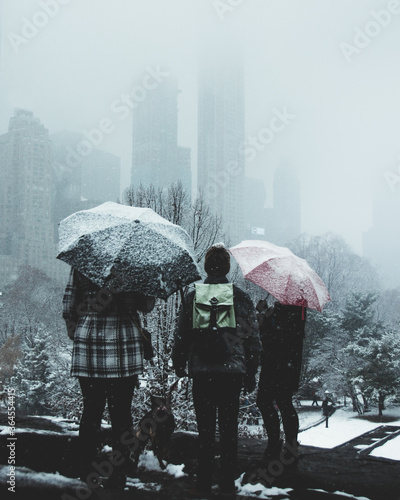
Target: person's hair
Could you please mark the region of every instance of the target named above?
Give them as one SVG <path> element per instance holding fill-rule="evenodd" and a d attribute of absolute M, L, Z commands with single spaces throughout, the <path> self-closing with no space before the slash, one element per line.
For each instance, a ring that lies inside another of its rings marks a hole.
<path fill-rule="evenodd" d="M 216 245 L 209 248 L 205 256 L 204 268 L 209 276 L 225 276 L 230 270 L 230 255 L 228 251 L 224 246 L 220 245 Z"/>

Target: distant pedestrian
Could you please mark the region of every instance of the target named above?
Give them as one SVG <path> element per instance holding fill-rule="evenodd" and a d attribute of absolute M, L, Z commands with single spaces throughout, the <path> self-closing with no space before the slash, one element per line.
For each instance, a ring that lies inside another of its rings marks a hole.
<path fill-rule="evenodd" d="M 325 418 L 325 427 L 328 428 L 328 420 L 329 418 L 332 414 L 334 410 L 333 404 L 333 400 L 329 391 L 327 390 L 326 389 L 322 405 L 322 413 Z"/>
<path fill-rule="evenodd" d="M 298 455 L 298 441 L 299 421 L 297 412 L 293 404 L 293 394 L 298 391 L 302 359 L 302 354 L 306 317 L 306 310 L 299 306 L 289 305 L 283 305 L 277 301 L 273 306 L 273 313 L 269 308 L 266 315 L 259 313 L 260 332 L 263 349 L 262 353 L 261 368 L 257 399 L 257 403 L 262 415 L 268 439 L 267 447 L 264 453 L 264 459 L 267 463 L 278 459 L 282 450 L 286 450 L 292 455 L 292 464 L 297 463 Z M 281 415 L 285 440 L 284 444 L 280 438 L 280 421 L 276 406 L 277 406 Z M 256 309 L 260 309 L 259 304 Z"/>
<path fill-rule="evenodd" d="M 172 358 L 174 368 L 178 377 L 187 376 L 186 367 L 188 363 L 188 375 L 193 378 L 193 399 L 199 436 L 198 467 L 196 488 L 189 494 L 202 498 L 211 494 L 213 471 L 216 423 L 218 422 L 220 438 L 220 474 L 219 481 L 220 493 L 234 495 L 235 489 L 237 454 L 239 398 L 242 387 L 249 393 L 255 389 L 261 346 L 255 308 L 249 296 L 238 287 L 229 282 L 226 276 L 230 269 L 230 254 L 223 245 L 215 245 L 206 252 L 204 268 L 208 275 L 203 284 L 196 284 L 194 290 L 188 292 L 183 302 L 175 335 Z M 226 324 L 226 331 L 222 325 L 224 320 Z"/>
<path fill-rule="evenodd" d="M 316 392 L 313 392 L 313 397 L 312 406 L 317 405 L 315 406 L 319 407 L 318 401 L 318 397 Z"/>

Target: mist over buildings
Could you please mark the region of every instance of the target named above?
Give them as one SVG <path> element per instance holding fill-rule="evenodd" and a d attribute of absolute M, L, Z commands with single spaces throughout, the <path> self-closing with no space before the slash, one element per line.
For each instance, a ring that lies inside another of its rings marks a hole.
<path fill-rule="evenodd" d="M 47 130 L 58 179 L 65 178 L 67 168 L 83 160 L 83 175 L 80 196 L 90 204 L 118 196 L 135 180 L 163 185 L 179 176 L 194 197 L 200 187 L 207 191 L 210 203 L 229 220 L 233 239 L 260 238 L 284 244 L 299 232 L 320 235 L 331 232 L 342 236 L 355 252 L 385 266 L 381 269 L 387 286 L 399 286 L 400 145 L 397 138 L 400 127 L 400 67 L 398 63 L 400 1 L 340 0 L 330 4 L 316 0 L 175 0 L 95 1 L 75 2 L 64 0 L 3 0 L 1 9 L 0 102 L 0 135 L 4 150 L 0 160 L 2 173 L 10 166 L 8 126 L 17 109 L 27 110 L 24 120 L 37 120 Z M 58 199 L 58 218 L 73 209 Z M 77 189 L 72 178 L 64 202 Z"/>

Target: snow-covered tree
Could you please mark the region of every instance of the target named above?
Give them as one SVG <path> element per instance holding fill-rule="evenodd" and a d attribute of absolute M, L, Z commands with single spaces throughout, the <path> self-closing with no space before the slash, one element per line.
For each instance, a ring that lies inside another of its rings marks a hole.
<path fill-rule="evenodd" d="M 24 413 L 33 414 L 45 414 L 48 410 L 47 399 L 51 393 L 54 387 L 54 378 L 51 372 L 48 352 L 49 344 L 47 336 L 44 332 L 40 332 L 29 340 L 24 350 L 24 354 L 23 358 L 19 360 L 15 368 L 11 383 L 15 388 L 18 395 L 17 402 L 19 410 Z"/>
<path fill-rule="evenodd" d="M 349 296 L 341 313 L 341 320 L 340 322 L 342 329 L 348 332 L 350 339 L 358 338 L 364 335 L 368 337 L 375 335 L 377 336 L 381 335 L 383 326 L 381 321 L 376 320 L 376 301 L 379 295 L 375 293 L 368 293 L 354 292 Z"/>
<path fill-rule="evenodd" d="M 63 287 L 52 280 L 41 271 L 24 265 L 20 270 L 18 278 L 4 290 L 0 319 L 0 379 L 5 385 L 9 385 L 10 377 L 14 374 L 18 387 L 18 400 L 21 410 L 28 412 L 32 411 L 39 412 L 48 411 L 53 414 L 68 416 L 79 416 L 80 392 L 75 380 L 70 377 L 69 372 L 71 353 L 71 344 L 66 334 L 65 327 L 61 312 Z M 53 384 L 45 385 L 53 379 Z M 46 373 L 40 373 L 40 367 Z M 45 386 L 47 391 L 41 392 Z"/>
<path fill-rule="evenodd" d="M 44 324 L 50 325 L 58 321 L 61 313 L 61 304 L 59 298 L 62 292 L 59 284 L 55 283 L 41 270 L 28 266 L 21 266 L 17 279 L 4 290 L 3 295 L 3 304 L 1 309 L 0 322 L 0 342 L 5 340 L 10 336 L 19 335 L 23 338 L 36 335 L 37 331 L 42 328 Z"/>
<path fill-rule="evenodd" d="M 14 368 L 18 361 L 23 355 L 21 348 L 21 337 L 18 335 L 14 335 L 6 338 L 6 339 L 0 348 L 0 383 L 3 385 L 7 385 L 13 373 Z"/>
<path fill-rule="evenodd" d="M 330 294 L 332 301 L 328 306 L 338 310 L 343 307 L 348 296 L 355 291 L 364 292 L 376 291 L 380 289 L 380 284 L 377 272 L 370 264 L 367 260 L 361 257 L 351 250 L 351 249 L 341 236 L 330 233 L 320 236 L 310 236 L 305 233 L 288 243 L 288 247 L 298 256 L 304 258 L 324 282 Z"/>
<path fill-rule="evenodd" d="M 398 369 L 398 364 L 400 344 L 399 332 L 390 331 L 377 316 L 376 309 L 377 294 L 356 292 L 349 296 L 343 309 L 336 313 L 325 312 L 319 316 L 311 316 L 311 334 L 313 323 L 316 319 L 324 333 L 319 339 L 315 334 L 311 336 L 311 352 L 309 356 L 309 365 L 312 373 L 320 377 L 327 388 L 352 399 L 354 408 L 358 407 L 357 402 L 358 391 L 362 390 L 365 397 L 369 400 L 378 402 L 380 415 L 386 397 L 395 393 L 399 386 Z"/>
<path fill-rule="evenodd" d="M 338 363 L 340 346 L 345 343 L 342 337 L 339 325 L 339 315 L 327 307 L 322 313 L 316 311 L 308 310 L 305 332 L 301 378 L 301 388 L 302 392 L 306 392 L 311 385 L 313 389 L 322 389 L 323 384 L 327 388 L 338 387 L 341 385 L 337 379 L 338 373 L 333 368 Z M 316 384 L 317 379 L 320 383 Z"/>
<path fill-rule="evenodd" d="M 175 224 L 182 226 L 188 233 L 192 240 L 198 263 L 204 258 L 205 253 L 210 246 L 220 239 L 227 238 L 223 231 L 223 221 L 220 214 L 214 214 L 211 210 L 205 198 L 204 193 L 200 192 L 193 202 L 183 188 L 182 183 L 179 181 L 170 185 L 166 191 L 160 188 L 156 189 L 153 185 L 145 186 L 141 184 L 137 187 L 131 186 L 124 191 L 123 202 L 129 206 L 147 207 L 152 209 L 161 216 Z"/>
<path fill-rule="evenodd" d="M 378 402 L 378 408 L 379 416 L 381 416 L 386 398 L 395 395 L 400 385 L 400 336 L 399 332 L 388 331 L 379 337 L 371 336 L 367 338 L 359 339 L 349 344 L 345 350 L 352 359 L 353 363 L 349 374 L 355 380 L 362 380 L 364 392 L 370 400 Z"/>
<path fill-rule="evenodd" d="M 386 323 L 391 327 L 396 329 L 400 329 L 400 286 L 394 289 L 383 290 L 378 298 L 377 303 L 377 313 L 378 319 L 380 319 Z"/>

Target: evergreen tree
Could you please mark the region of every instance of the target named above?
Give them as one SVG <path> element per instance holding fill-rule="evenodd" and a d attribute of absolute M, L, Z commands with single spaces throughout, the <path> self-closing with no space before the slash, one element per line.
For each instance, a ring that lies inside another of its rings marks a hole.
<path fill-rule="evenodd" d="M 389 332 L 381 320 L 377 318 L 376 310 L 377 294 L 356 292 L 349 296 L 342 311 L 336 313 L 328 310 L 321 315 L 314 314 L 309 316 L 310 320 L 308 327 L 305 348 L 306 359 L 309 372 L 320 379 L 325 387 L 329 389 L 352 399 L 354 409 L 358 408 L 357 397 L 360 388 L 366 398 L 378 402 L 380 415 L 383 408 L 383 404 L 387 396 L 394 394 L 399 384 L 398 374 L 399 334 L 394 332 Z"/>
<path fill-rule="evenodd" d="M 49 361 L 48 348 L 48 337 L 43 331 L 42 334 L 36 334 L 25 348 L 23 358 L 19 360 L 15 369 L 11 382 L 16 389 L 18 396 L 18 409 L 24 413 L 37 415 L 44 414 L 49 410 L 46 401 L 54 387 L 54 382 Z"/>
<path fill-rule="evenodd" d="M 354 339 L 358 338 L 364 335 L 368 337 L 375 334 L 378 336 L 382 334 L 382 324 L 380 321 L 376 321 L 376 301 L 379 296 L 375 293 L 368 293 L 354 292 L 346 301 L 345 306 L 341 314 L 341 328 L 349 333 L 349 338 Z"/>
<path fill-rule="evenodd" d="M 395 395 L 400 385 L 400 334 L 397 332 L 389 331 L 378 337 L 372 336 L 363 339 L 363 342 L 356 341 L 349 344 L 345 350 L 353 360 L 352 368 L 347 375 L 354 380 L 363 380 L 364 392 L 370 399 L 378 402 L 378 408 L 379 416 L 382 416 L 385 401 L 388 396 Z"/>
<path fill-rule="evenodd" d="M 322 313 L 315 313 L 308 316 L 310 322 L 306 327 L 306 333 L 303 358 L 306 364 L 303 370 L 308 369 L 310 380 L 311 377 L 320 381 L 320 389 L 327 389 L 338 394 L 345 396 L 348 394 L 350 389 L 346 376 L 349 361 L 342 351 L 348 345 L 348 333 L 341 328 L 341 318 L 340 314 L 332 310 L 327 309 Z"/>
<path fill-rule="evenodd" d="M 14 368 L 17 362 L 23 355 L 20 345 L 21 343 L 21 339 L 19 335 L 12 335 L 6 339 L 4 343 L 0 348 L 0 383 L 7 385 L 13 373 Z"/>
<path fill-rule="evenodd" d="M 320 369 L 322 378 L 325 384 L 331 389 L 351 397 L 355 410 L 357 406 L 357 396 L 361 389 L 365 399 L 378 402 L 379 414 L 381 416 L 385 399 L 389 396 L 395 394 L 399 384 L 399 365 L 400 343 L 399 334 L 389 330 L 377 316 L 376 302 L 379 296 L 375 293 L 366 293 L 356 292 L 349 296 L 343 309 L 339 314 L 335 315 L 336 321 L 327 328 L 327 333 L 317 347 L 316 352 L 317 357 L 311 364 L 316 370 Z"/>

